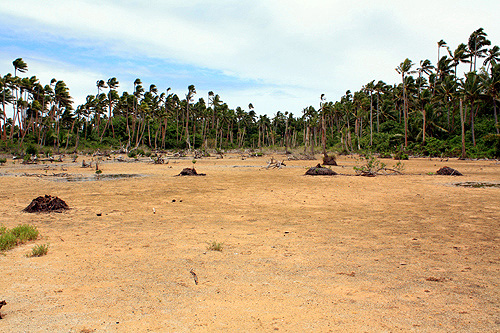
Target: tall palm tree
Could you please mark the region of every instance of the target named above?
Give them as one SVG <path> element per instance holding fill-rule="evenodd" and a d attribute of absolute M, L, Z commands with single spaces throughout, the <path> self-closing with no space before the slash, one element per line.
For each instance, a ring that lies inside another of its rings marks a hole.
<path fill-rule="evenodd" d="M 486 47 L 492 44 L 487 38 L 487 34 L 485 33 L 483 28 L 479 28 L 470 35 L 468 42 L 469 53 L 471 64 L 470 71 L 476 71 L 476 63 L 478 57 L 484 57 L 487 51 Z"/>
<path fill-rule="evenodd" d="M 474 71 L 466 74 L 465 80 L 461 80 L 460 83 L 461 92 L 464 97 L 465 101 L 469 102 L 470 106 L 470 114 L 471 130 L 473 145 L 476 146 L 475 133 L 474 127 L 475 109 L 476 103 L 479 99 L 481 94 L 481 90 L 482 88 L 480 84 L 480 80 L 478 75 Z"/>
<path fill-rule="evenodd" d="M 196 90 L 194 85 L 190 85 L 189 87 L 188 85 L 188 92 L 186 95 L 186 111 L 185 126 L 185 130 L 187 149 L 191 151 L 191 147 L 189 135 L 189 107 L 191 102 L 192 102 L 194 94 L 196 94 Z"/>
<path fill-rule="evenodd" d="M 403 99 L 404 107 L 403 111 L 404 117 L 404 124 L 405 148 L 407 147 L 408 143 L 408 101 L 406 87 L 406 75 L 408 74 L 415 73 L 411 69 L 413 65 L 412 61 L 407 58 L 395 69 L 400 74 L 402 78 L 403 90 Z"/>
<path fill-rule="evenodd" d="M 497 101 L 500 100 L 500 64 L 494 64 L 491 69 L 491 75 L 489 75 L 487 71 L 483 69 L 479 75 L 485 96 L 490 99 L 493 106 L 494 115 L 496 132 L 498 134 L 500 134 L 499 129 L 498 117 L 497 112 Z"/>

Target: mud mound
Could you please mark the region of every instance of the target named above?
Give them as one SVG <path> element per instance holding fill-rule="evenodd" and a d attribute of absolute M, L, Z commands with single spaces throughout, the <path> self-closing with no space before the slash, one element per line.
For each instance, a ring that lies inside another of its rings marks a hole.
<path fill-rule="evenodd" d="M 69 208 L 67 204 L 64 201 L 57 197 L 53 197 L 49 195 L 40 196 L 33 200 L 23 211 L 30 213 L 41 212 L 61 212 L 64 210 L 68 210 Z"/>
<path fill-rule="evenodd" d="M 324 156 L 323 159 L 323 165 L 330 165 L 337 166 L 337 164 L 335 156 L 331 155 L 333 156 Z"/>
<path fill-rule="evenodd" d="M 306 175 L 314 175 L 312 176 L 319 175 L 337 175 L 337 173 L 332 170 L 328 168 L 321 167 L 321 166 L 319 163 L 316 167 L 312 167 L 307 170 L 305 174 Z"/>
<path fill-rule="evenodd" d="M 178 176 L 206 176 L 206 174 L 202 173 L 197 173 L 194 167 L 192 168 L 184 168 L 180 173 Z"/>
<path fill-rule="evenodd" d="M 458 176 L 462 176 L 462 174 L 458 171 L 449 167 L 445 166 L 444 166 L 436 172 L 439 175 L 447 175 Z"/>

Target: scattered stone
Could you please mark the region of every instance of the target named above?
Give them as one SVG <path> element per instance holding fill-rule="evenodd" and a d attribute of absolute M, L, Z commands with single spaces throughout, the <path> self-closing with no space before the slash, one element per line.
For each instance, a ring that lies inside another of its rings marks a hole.
<path fill-rule="evenodd" d="M 316 167 L 312 167 L 307 170 L 305 174 L 308 175 L 314 175 L 312 176 L 321 175 L 336 175 L 338 174 L 334 171 L 328 168 L 321 167 L 320 163 L 319 165 L 318 163 Z"/>
<path fill-rule="evenodd" d="M 464 176 L 460 172 L 456 170 L 446 166 L 444 166 L 436 172 L 438 175 L 442 175 L 459 176 Z"/>
<path fill-rule="evenodd" d="M 68 210 L 69 208 L 67 204 L 64 201 L 57 197 L 53 197 L 49 195 L 40 196 L 33 200 L 23 211 L 30 213 L 41 212 L 61 212 L 64 210 Z"/>

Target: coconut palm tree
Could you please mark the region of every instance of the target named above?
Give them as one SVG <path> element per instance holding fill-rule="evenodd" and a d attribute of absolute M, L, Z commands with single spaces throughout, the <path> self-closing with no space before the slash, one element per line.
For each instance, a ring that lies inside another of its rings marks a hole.
<path fill-rule="evenodd" d="M 488 66 L 486 68 L 486 70 L 488 70 L 490 66 L 494 66 L 498 62 L 500 61 L 500 50 L 499 46 L 495 45 L 495 46 L 488 50 L 487 53 L 486 57 L 483 63 L 484 66 Z"/>
<path fill-rule="evenodd" d="M 473 71 L 465 74 L 465 80 L 460 80 L 460 90 L 466 102 L 469 102 L 470 108 L 470 114 L 471 130 L 473 145 L 476 146 L 475 133 L 474 126 L 475 110 L 476 102 L 480 99 L 481 93 L 482 88 L 480 84 L 480 79 L 478 75 Z M 467 112 L 465 110 L 465 115 Z"/>
<path fill-rule="evenodd" d="M 400 74 L 402 78 L 403 90 L 403 99 L 404 107 L 403 111 L 405 132 L 404 134 L 405 138 L 405 148 L 407 147 L 408 143 L 408 104 L 406 79 L 406 75 L 414 73 L 411 69 L 414 65 L 410 59 L 406 58 L 395 70 Z"/>
<path fill-rule="evenodd" d="M 496 132 L 498 134 L 500 134 L 499 129 L 498 117 L 497 112 L 497 101 L 500 100 L 500 64 L 494 64 L 491 69 L 491 76 L 484 68 L 479 75 L 481 83 L 485 96 L 490 99 L 493 106 L 494 115 Z"/>
<path fill-rule="evenodd" d="M 472 70 L 476 71 L 476 66 L 477 58 L 484 57 L 487 51 L 486 47 L 492 44 L 487 38 L 487 34 L 485 33 L 483 28 L 479 28 L 470 35 L 468 42 L 469 53 L 471 64 L 470 72 Z"/>
<path fill-rule="evenodd" d="M 194 85 L 190 85 L 189 87 L 188 85 L 188 92 L 186 95 L 186 109 L 185 126 L 185 130 L 187 149 L 191 151 L 191 146 L 189 136 L 189 106 L 193 99 L 193 97 L 196 93 L 196 90 Z"/>

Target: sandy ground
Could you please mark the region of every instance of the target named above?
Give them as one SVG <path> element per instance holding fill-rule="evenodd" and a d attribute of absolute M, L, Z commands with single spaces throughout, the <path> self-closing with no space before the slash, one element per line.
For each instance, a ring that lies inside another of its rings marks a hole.
<path fill-rule="evenodd" d="M 414 159 L 405 162 L 405 174 L 400 176 L 355 177 L 351 176 L 304 176 L 307 167 L 315 165 L 316 161 L 288 161 L 283 169 L 267 170 L 263 168 L 270 156 L 243 160 L 235 154 L 222 159 L 206 158 L 195 162 L 197 171 L 206 173 L 207 177 L 173 177 L 184 168 L 192 166 L 191 159 L 171 160 L 168 164 L 101 162 L 102 175 L 127 173 L 145 175 L 139 178 L 76 182 L 54 181 L 54 177 L 27 177 L 22 174 L 42 174 L 65 173 L 93 176 L 95 170 L 81 168 L 81 161 L 27 165 L 8 163 L 0 168 L 0 224 L 10 228 L 25 223 L 34 224 L 42 234 L 37 241 L 19 246 L 0 256 L 0 298 L 8 303 L 1 309 L 0 332 L 165 332 L 218 331 L 373 332 L 500 332 L 500 188 L 471 188 L 452 186 L 457 182 L 486 182 L 500 184 L 500 163 L 493 161 L 473 161 Z M 64 213 L 30 214 L 21 211 L 36 197 L 47 193 L 66 201 L 72 209 Z M 352 175 L 356 159 L 341 156 L 334 171 Z M 48 255 L 37 258 L 25 257 L 34 245 L 50 243 Z M 460 177 L 429 175 L 445 165 L 458 169 L 466 176 Z M 208 242 L 223 242 L 222 252 L 208 250 Z M 191 270 L 196 273 L 199 283 L 195 284 Z M 392 160 L 385 160 L 389 166 L 396 163 Z"/>

